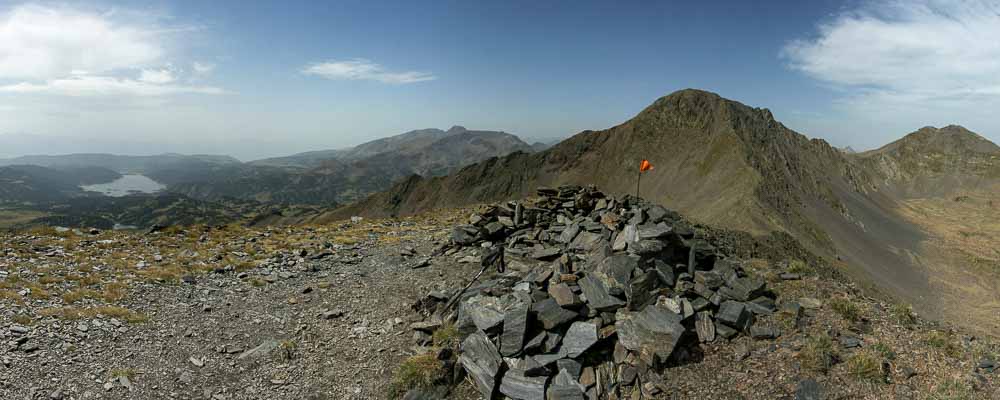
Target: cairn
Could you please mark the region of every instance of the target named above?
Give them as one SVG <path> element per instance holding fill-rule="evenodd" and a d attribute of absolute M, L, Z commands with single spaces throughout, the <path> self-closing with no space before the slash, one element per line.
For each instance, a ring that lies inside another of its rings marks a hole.
<path fill-rule="evenodd" d="M 762 339 L 779 337 L 777 329 L 754 325 L 755 316 L 776 312 L 774 295 L 766 291 L 764 280 L 744 275 L 739 262 L 723 257 L 705 240 L 696 237 L 694 229 L 675 212 L 631 196 L 615 198 L 590 187 L 539 188 L 535 199 L 489 206 L 471 216 L 468 224 L 455 227 L 450 238 L 454 246 L 502 247 L 509 270 L 488 281 L 455 290 L 449 294 L 435 293 L 417 304 L 430 318 L 414 325 L 418 341 L 427 341 L 432 331 L 446 321 L 454 323 L 463 338 L 456 359 L 486 400 L 498 398 L 551 400 L 625 398 L 640 394 L 651 397 L 668 390 L 660 376 L 664 367 L 691 361 L 698 343 L 732 339 L 740 334 Z"/>

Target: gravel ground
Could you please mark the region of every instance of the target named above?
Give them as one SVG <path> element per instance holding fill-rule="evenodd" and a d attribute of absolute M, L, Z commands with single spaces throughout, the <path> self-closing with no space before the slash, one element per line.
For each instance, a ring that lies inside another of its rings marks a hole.
<path fill-rule="evenodd" d="M 434 257 L 428 267 L 410 268 L 439 247 L 455 219 L 440 218 L 435 221 L 367 225 L 365 239 L 349 244 L 321 245 L 342 235 L 350 227 L 296 228 L 295 232 L 211 232 L 196 240 L 208 264 L 230 246 L 251 247 L 250 243 L 270 243 L 249 269 L 210 268 L 167 283 L 137 278 L 135 267 L 119 272 L 126 295 L 112 304 L 122 308 L 69 317 L 46 310 L 93 309 L 112 303 L 88 298 L 75 303 L 57 295 L 57 288 L 67 289 L 71 283 L 43 279 L 80 271 L 80 253 L 121 256 L 111 244 L 100 246 L 98 240 L 117 240 L 133 251 L 128 265 L 140 258 L 156 265 L 152 254 L 185 252 L 184 243 L 148 237 L 98 236 L 93 244 L 66 245 L 61 236 L 7 234 L 0 246 L 5 298 L 0 298 L 0 399 L 384 399 L 395 369 L 404 359 L 421 351 L 414 344 L 409 324 L 420 319 L 411 309 L 412 304 L 432 291 L 461 287 L 478 269 L 478 250 L 470 247 L 452 255 Z M 821 307 L 809 311 L 805 324 L 796 327 L 777 319 L 770 322 L 784 329 L 777 340 L 754 340 L 744 336 L 733 342 L 700 345 L 698 361 L 667 368 L 662 375 L 671 389 L 662 398 L 679 399 L 791 399 L 807 379 L 815 380 L 824 399 L 998 399 L 997 374 L 977 368 L 982 360 L 995 359 L 1000 350 L 991 339 L 975 338 L 960 331 L 922 321 L 901 325 L 892 304 L 865 297 L 852 285 L 803 271 L 803 280 L 783 281 L 774 277 L 788 267 L 759 259 L 752 264 L 777 292 L 779 302 L 806 297 L 820 299 Z M 824 372 L 802 367 L 804 349 L 813 338 L 825 335 L 834 339 L 835 362 Z M 857 374 L 850 361 L 857 353 L 883 350 L 879 359 L 889 363 L 886 374 Z M 833 299 L 845 299 L 857 308 L 854 316 L 833 309 Z M 467 382 L 456 389 L 451 398 L 476 399 L 477 395 Z M 838 341 L 844 334 L 860 339 L 859 348 L 844 348 Z M 40 287 L 53 292 L 47 299 L 36 295 Z M 272 244 L 285 242 L 287 247 L 274 249 Z"/>

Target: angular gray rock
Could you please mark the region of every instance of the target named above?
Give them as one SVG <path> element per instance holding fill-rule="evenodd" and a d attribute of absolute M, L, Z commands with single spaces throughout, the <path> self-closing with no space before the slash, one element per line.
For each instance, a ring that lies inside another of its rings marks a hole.
<path fill-rule="evenodd" d="M 496 389 L 496 380 L 503 362 L 497 350 L 484 333 L 478 331 L 471 334 L 462 342 L 461 349 L 462 353 L 459 357 L 459 361 L 475 382 L 477 389 L 484 398 L 491 400 Z"/>
<path fill-rule="evenodd" d="M 520 303 L 507 311 L 504 316 L 503 325 L 503 331 L 500 340 L 500 353 L 504 356 L 513 356 L 522 351 L 527 325 L 529 307 L 527 303 Z"/>
<path fill-rule="evenodd" d="M 551 384 L 548 389 L 546 397 L 547 400 L 585 400 L 584 389 L 576 380 L 569 371 L 562 369 L 553 379 Z"/>
<path fill-rule="evenodd" d="M 726 301 L 721 304 L 716 317 L 719 321 L 739 331 L 746 331 L 753 322 L 752 314 L 748 311 L 744 303 L 733 301 Z"/>
<path fill-rule="evenodd" d="M 781 334 L 780 330 L 774 327 L 767 327 L 755 325 L 750 327 L 750 334 L 752 338 L 757 339 L 773 339 L 778 338 Z"/>
<path fill-rule="evenodd" d="M 673 352 L 685 330 L 681 322 L 681 316 L 657 304 L 653 304 L 638 312 L 628 312 L 620 309 L 616 315 L 615 327 L 620 341 L 625 348 L 638 353 L 640 359 L 651 365 L 667 360 Z"/>
<path fill-rule="evenodd" d="M 469 245 L 475 242 L 478 232 L 478 228 L 471 226 L 456 226 L 452 231 L 450 237 L 451 241 L 456 244 L 466 246 L 464 245 Z"/>
<path fill-rule="evenodd" d="M 560 307 L 554 298 L 549 298 L 540 302 L 533 304 L 531 308 L 544 329 L 550 330 L 572 320 L 578 316 L 578 314 Z"/>
<path fill-rule="evenodd" d="M 523 372 L 511 369 L 503 376 L 500 386 L 500 392 L 512 399 L 519 400 L 545 400 L 545 394 L 548 378 L 549 377 L 541 376 L 530 377 L 523 375 Z"/>
<path fill-rule="evenodd" d="M 560 353 L 570 358 L 576 358 L 581 355 L 598 341 L 597 330 L 597 326 L 592 323 L 578 321 L 573 323 L 567 331 L 563 339 Z"/>
<path fill-rule="evenodd" d="M 584 278 L 580 279 L 578 283 L 586 299 L 588 306 L 595 310 L 612 312 L 624 306 L 625 302 L 609 294 L 608 285 L 600 278 L 598 273 L 588 273 Z"/>
<path fill-rule="evenodd" d="M 579 233 L 570 245 L 570 249 L 575 250 L 588 251 L 592 250 L 603 242 L 604 238 L 601 234 L 585 231 Z"/>

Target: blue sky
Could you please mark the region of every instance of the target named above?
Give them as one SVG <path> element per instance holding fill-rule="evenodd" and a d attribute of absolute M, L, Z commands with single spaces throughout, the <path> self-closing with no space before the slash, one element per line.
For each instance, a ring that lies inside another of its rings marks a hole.
<path fill-rule="evenodd" d="M 751 2 L 515 2 L 235 1 L 0 3 L 0 142 L 16 143 L 0 153 L 91 151 L 138 153 L 228 153 L 244 159 L 349 145 L 414 129 L 455 125 L 512 132 L 528 138 L 565 137 L 586 129 L 602 129 L 625 121 L 660 96 L 687 87 L 706 89 L 753 106 L 770 108 L 781 122 L 809 136 L 825 138 L 835 145 L 871 149 L 925 125 L 962 124 L 996 141 L 1000 123 L 991 113 L 1000 105 L 1000 8 L 995 1 L 951 2 L 932 1 L 880 2 L 818 0 Z"/>

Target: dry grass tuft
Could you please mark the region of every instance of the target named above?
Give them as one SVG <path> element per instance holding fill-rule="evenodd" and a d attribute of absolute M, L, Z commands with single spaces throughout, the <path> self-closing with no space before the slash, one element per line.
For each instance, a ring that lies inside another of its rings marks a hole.
<path fill-rule="evenodd" d="M 800 351 L 798 355 L 799 360 L 803 368 L 815 372 L 824 373 L 830 369 L 833 365 L 835 360 L 835 354 L 833 342 L 829 335 L 824 333 L 809 337 L 806 344 Z"/>
<path fill-rule="evenodd" d="M 424 354 L 413 356 L 404 361 L 397 369 L 389 386 L 389 398 L 399 398 L 409 390 L 417 388 L 426 388 L 431 386 L 443 377 L 445 369 L 442 363 L 437 359 L 433 353 Z"/>

